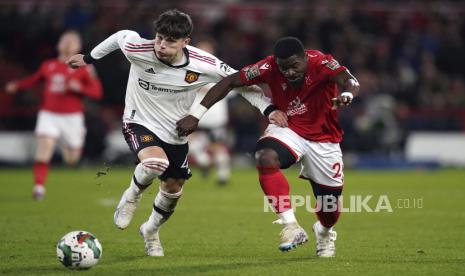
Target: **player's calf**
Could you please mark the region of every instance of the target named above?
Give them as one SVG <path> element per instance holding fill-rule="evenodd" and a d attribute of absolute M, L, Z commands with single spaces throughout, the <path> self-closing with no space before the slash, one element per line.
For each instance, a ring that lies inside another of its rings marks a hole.
<path fill-rule="evenodd" d="M 182 195 L 182 188 L 177 192 L 173 193 L 173 191 L 165 191 L 160 188 L 159 192 L 155 198 L 153 205 L 153 209 L 151 215 L 146 223 L 146 227 L 147 231 L 157 232 L 161 226 L 163 224 L 169 219 L 174 212 L 177 203 Z"/>
<path fill-rule="evenodd" d="M 169 165 L 168 160 L 160 158 L 148 158 L 141 161 L 136 168 L 130 186 L 123 194 L 114 214 L 114 222 L 117 227 L 121 229 L 125 229 L 131 221 L 134 213 L 141 198 L 142 192 L 151 184 L 154 179 L 162 174 L 166 170 Z"/>

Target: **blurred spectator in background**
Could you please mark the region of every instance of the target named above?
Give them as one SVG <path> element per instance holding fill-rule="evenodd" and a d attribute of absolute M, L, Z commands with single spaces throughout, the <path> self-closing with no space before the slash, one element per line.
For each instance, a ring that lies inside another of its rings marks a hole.
<path fill-rule="evenodd" d="M 45 195 L 45 184 L 50 162 L 58 140 L 62 143 L 62 153 L 65 164 L 76 165 L 80 160 L 86 132 L 83 112 L 84 108 L 82 100 L 85 96 L 100 100 L 102 96 L 102 88 L 100 82 L 97 78 L 94 68 L 90 66 L 75 70 L 69 69 L 65 61 L 70 57 L 81 50 L 81 37 L 76 31 L 67 31 L 61 35 L 57 46 L 58 58 L 45 60 L 34 74 L 20 80 L 8 82 L 5 89 L 7 93 L 13 94 L 18 91 L 30 88 L 44 81 L 44 89 L 42 102 L 38 116 L 35 131 L 37 146 L 33 168 L 34 180 L 33 197 L 37 200 L 41 200 Z"/>
<path fill-rule="evenodd" d="M 461 1 L 286 1 L 220 1 L 214 0 L 194 1 L 132 1 L 126 0 L 104 1 L 70 1 L 6 0 L 0 2 L 0 33 L 3 39 L 0 43 L 0 84 L 4 84 L 7 75 L 29 72 L 39 64 L 41 57 L 52 57 L 54 42 L 64 28 L 76 28 L 82 33 L 86 44 L 94 44 L 120 29 L 129 28 L 138 31 L 142 36 L 149 37 L 153 35 L 149 27 L 154 14 L 169 8 L 178 8 L 190 12 L 197 26 L 192 37 L 194 43 L 204 40 L 214 40 L 217 46 L 217 55 L 234 68 L 240 68 L 272 53 L 270 46 L 278 38 L 284 36 L 294 36 L 303 41 L 306 47 L 332 53 L 342 64 L 346 64 L 364 85 L 352 108 L 341 111 L 340 121 L 345 131 L 345 139 L 342 145 L 346 153 L 353 152 L 366 154 L 381 153 L 397 154 L 403 151 L 406 136 L 412 131 L 422 130 L 435 131 L 463 131 L 465 127 L 465 71 L 462 67 L 465 61 L 465 3 Z M 119 63 L 103 61 L 96 66 L 107 93 L 102 103 L 103 121 L 109 130 L 121 127 L 110 118 L 121 118 L 128 68 L 123 56 L 119 54 Z M 237 135 L 233 148 L 236 153 L 251 152 L 264 124 L 260 125 L 259 115 L 239 97 L 230 100 L 230 125 Z M 30 97 L 19 97 L 15 102 L 0 93 L 0 128 L 4 130 L 16 129 L 33 123 L 33 115 L 27 110 L 17 111 L 25 104 L 34 105 Z M 385 139 L 374 139 L 380 127 L 387 130 L 395 126 L 395 134 Z M 372 115 L 378 118 L 388 111 L 389 121 L 372 123 Z M 381 109 L 372 108 L 372 103 L 377 106 L 381 99 L 389 99 Z"/>
<path fill-rule="evenodd" d="M 227 125 L 229 121 L 228 107 L 227 98 L 215 104 L 202 118 L 199 123 L 199 127 L 196 132 L 189 135 L 189 150 L 190 158 L 192 158 L 201 170 L 204 177 L 208 176 L 210 168 L 213 164 L 217 172 L 217 183 L 224 186 L 229 180 L 231 172 L 231 160 L 228 148 L 228 132 Z M 203 86 L 198 92 L 193 106 L 196 106 L 205 96 L 208 91 L 214 84 Z M 215 53 L 213 44 L 208 41 L 201 41 L 195 46 L 214 55 Z"/>

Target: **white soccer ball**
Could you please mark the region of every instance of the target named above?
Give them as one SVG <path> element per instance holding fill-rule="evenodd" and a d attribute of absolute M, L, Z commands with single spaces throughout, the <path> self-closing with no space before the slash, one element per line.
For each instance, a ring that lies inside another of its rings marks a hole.
<path fill-rule="evenodd" d="M 84 231 L 74 231 L 65 235 L 58 241 L 57 248 L 57 259 L 66 267 L 72 269 L 88 269 L 96 265 L 102 256 L 102 246 L 96 237 L 91 233 Z"/>

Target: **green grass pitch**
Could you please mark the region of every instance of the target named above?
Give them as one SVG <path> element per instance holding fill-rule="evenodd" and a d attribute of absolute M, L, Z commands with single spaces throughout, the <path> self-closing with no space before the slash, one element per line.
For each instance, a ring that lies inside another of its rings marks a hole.
<path fill-rule="evenodd" d="M 26 275 L 31 274 L 59 275 L 71 273 L 56 260 L 56 241 L 66 233 L 73 230 L 88 230 L 98 237 L 103 247 L 103 258 L 97 266 L 88 271 L 74 272 L 89 275 L 179 275 L 323 275 L 438 275 L 465 274 L 465 171 L 457 170 L 419 171 L 389 171 L 381 172 L 347 171 L 344 195 L 374 195 L 368 205 L 374 208 L 380 195 L 387 195 L 393 211 L 343 213 L 336 228 L 338 234 L 336 259 L 320 259 L 315 256 L 314 238 L 310 228 L 315 220 L 314 214 L 306 211 L 304 207 L 298 208 L 296 214 L 301 224 L 308 232 L 311 238 L 308 243 L 291 252 L 282 253 L 277 250 L 281 226 L 272 224 L 275 214 L 263 212 L 263 196 L 254 170 L 235 170 L 229 187 L 216 187 L 213 177 L 204 181 L 198 172 L 186 185 L 183 196 L 174 215 L 162 229 L 160 235 L 165 251 L 165 258 L 145 257 L 143 241 L 138 234 L 138 227 L 148 217 L 158 185 L 154 185 L 147 190 L 131 225 L 123 232 L 113 225 L 113 210 L 131 176 L 132 168 L 112 168 L 106 175 L 96 178 L 98 168 L 64 169 L 52 168 L 47 186 L 48 192 L 45 201 L 35 203 L 31 197 L 31 172 L 27 169 L 0 169 L 0 274 Z M 297 178 L 297 170 L 286 171 L 294 195 L 312 195 L 308 182 Z"/>

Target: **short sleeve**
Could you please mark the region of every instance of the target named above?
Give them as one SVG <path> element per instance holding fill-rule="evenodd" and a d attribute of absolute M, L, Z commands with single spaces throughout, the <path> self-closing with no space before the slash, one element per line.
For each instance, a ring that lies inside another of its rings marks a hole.
<path fill-rule="evenodd" d="M 266 83 L 271 73 L 271 68 L 269 58 L 266 58 L 261 60 L 254 64 L 246 66 L 240 70 L 240 76 L 241 80 L 244 85 L 251 85 L 261 83 Z"/>
<path fill-rule="evenodd" d="M 342 71 L 346 70 L 346 67 L 339 64 L 339 62 L 330 55 L 329 54 L 327 55 L 322 55 L 319 62 L 318 66 L 319 70 L 319 74 L 324 78 L 329 78 L 336 75 Z"/>

